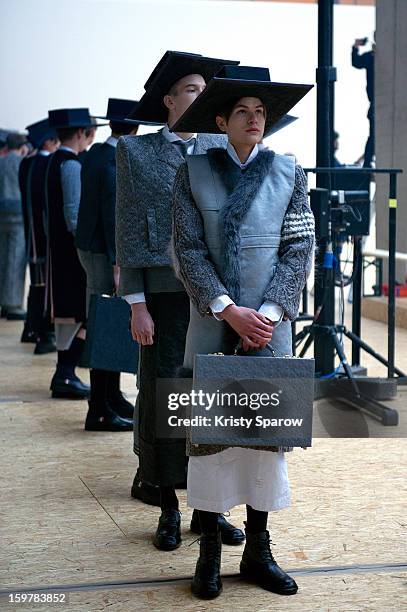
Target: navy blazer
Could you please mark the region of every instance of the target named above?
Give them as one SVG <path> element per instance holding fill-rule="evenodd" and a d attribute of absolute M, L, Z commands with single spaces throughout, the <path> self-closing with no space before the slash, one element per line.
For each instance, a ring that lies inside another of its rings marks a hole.
<path fill-rule="evenodd" d="M 116 258 L 115 247 L 115 217 L 116 195 L 116 150 L 112 145 L 104 143 L 97 143 L 91 147 L 83 162 L 81 174 L 81 197 L 75 243 L 76 247 L 84 251 L 105 254 L 113 264 Z"/>

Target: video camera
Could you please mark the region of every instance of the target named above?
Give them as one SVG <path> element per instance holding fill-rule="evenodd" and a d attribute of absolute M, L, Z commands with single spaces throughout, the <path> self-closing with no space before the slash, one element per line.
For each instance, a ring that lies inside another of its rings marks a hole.
<path fill-rule="evenodd" d="M 331 176 L 331 189 L 311 188 L 310 197 L 311 208 L 314 214 L 316 226 L 316 234 L 318 238 L 326 238 L 330 237 L 331 232 L 336 234 L 341 233 L 350 236 L 360 236 L 369 234 L 370 220 L 369 174 L 359 175 L 355 171 L 351 171 Z"/>

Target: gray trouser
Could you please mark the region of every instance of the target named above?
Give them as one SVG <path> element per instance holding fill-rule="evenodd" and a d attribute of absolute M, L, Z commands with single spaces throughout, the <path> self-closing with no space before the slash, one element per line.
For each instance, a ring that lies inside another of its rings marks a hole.
<path fill-rule="evenodd" d="M 4 307 L 13 308 L 21 308 L 23 303 L 26 266 L 25 240 L 23 220 L 21 215 L 9 214 L 2 213 L 0 217 L 0 305 Z"/>
<path fill-rule="evenodd" d="M 112 295 L 114 291 L 114 284 L 113 267 L 108 258 L 105 254 L 94 253 L 78 249 L 78 253 L 79 259 L 87 275 L 86 301 L 87 311 L 89 310 L 90 296 L 93 294 L 103 294 Z"/>

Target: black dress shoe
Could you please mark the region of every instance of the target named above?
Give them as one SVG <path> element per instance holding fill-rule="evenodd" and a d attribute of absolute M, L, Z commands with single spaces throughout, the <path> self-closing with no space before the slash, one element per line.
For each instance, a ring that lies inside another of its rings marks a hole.
<path fill-rule="evenodd" d="M 255 534 L 251 534 L 246 531 L 247 540 L 240 565 L 240 573 L 243 578 L 248 581 L 256 584 L 266 590 L 283 595 L 292 595 L 297 593 L 298 587 L 295 581 L 283 570 L 279 567 L 272 554 L 270 548 L 270 537 L 268 531 Z"/>
<path fill-rule="evenodd" d="M 115 411 L 119 415 L 123 418 L 133 420 L 134 414 L 134 405 L 125 398 L 121 392 L 115 396 L 111 397 L 108 396 L 108 399 L 111 409 Z"/>
<path fill-rule="evenodd" d="M 141 501 L 146 504 L 154 506 L 160 506 L 160 488 L 147 482 L 142 481 L 138 469 L 134 478 L 131 490 L 131 495 L 132 497 Z"/>
<path fill-rule="evenodd" d="M 218 524 L 221 537 L 222 543 L 226 545 L 238 545 L 242 543 L 245 539 L 244 532 L 227 521 L 225 517 L 220 513 L 218 519 Z M 198 511 L 194 509 L 193 513 L 190 528 L 193 533 L 200 535 L 201 531 Z"/>
<path fill-rule="evenodd" d="M 28 331 L 26 326 L 25 325 L 20 339 L 21 344 L 22 343 L 34 343 L 34 345 L 37 341 L 38 334 L 36 332 Z"/>
<path fill-rule="evenodd" d="M 154 538 L 153 539 L 153 544 L 157 549 L 165 551 L 172 551 L 179 547 L 181 543 L 181 534 L 180 530 L 181 520 L 181 513 L 177 510 L 171 509 L 167 509 L 162 511 Z"/>
<path fill-rule="evenodd" d="M 76 399 L 87 399 L 90 395 L 90 387 L 87 385 L 81 382 L 79 378 L 58 378 L 54 376 L 51 383 L 50 389 L 51 389 L 53 398 Z"/>
<path fill-rule="evenodd" d="M 26 320 L 26 315 L 27 315 L 26 311 L 25 311 L 21 309 L 15 309 L 17 310 L 8 311 L 6 316 L 7 320 L 11 321 L 22 320 Z"/>
<path fill-rule="evenodd" d="M 191 588 L 193 594 L 202 599 L 208 600 L 216 598 L 222 591 L 222 583 L 220 575 L 221 559 L 221 547 L 222 545 L 220 532 L 215 533 L 203 534 L 200 539 L 200 554 L 196 566 L 195 574 L 192 581 Z"/>
<path fill-rule="evenodd" d="M 38 355 L 43 354 L 47 354 L 52 352 L 56 352 L 55 335 L 52 333 L 46 333 L 48 334 L 40 335 L 36 343 L 36 346 L 34 350 L 34 354 Z"/>
<path fill-rule="evenodd" d="M 120 431 L 131 431 L 133 428 L 133 422 L 127 419 L 124 419 L 114 412 L 106 405 L 103 406 L 103 414 L 90 400 L 89 405 L 89 410 L 86 418 L 84 430 L 89 431 L 109 431 L 113 432 Z"/>

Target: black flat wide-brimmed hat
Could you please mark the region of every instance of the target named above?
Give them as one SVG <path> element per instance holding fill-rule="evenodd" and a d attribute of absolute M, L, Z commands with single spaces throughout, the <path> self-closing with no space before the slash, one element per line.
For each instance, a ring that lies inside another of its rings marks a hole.
<path fill-rule="evenodd" d="M 108 103 L 107 111 L 105 116 L 96 116 L 96 118 L 108 120 L 117 123 L 122 123 L 127 126 L 130 122 L 137 125 L 141 124 L 148 125 L 161 125 L 154 122 L 147 122 L 135 120 L 129 120 L 125 118 L 132 112 L 135 112 L 139 103 L 137 100 L 133 100 L 113 98 L 109 98 Z"/>
<path fill-rule="evenodd" d="M 128 116 L 129 119 L 133 119 L 158 123 L 166 123 L 168 118 L 168 110 L 163 102 L 164 96 L 169 93 L 172 86 L 178 81 L 188 75 L 196 74 L 200 74 L 207 83 L 225 65 L 231 64 L 238 65 L 238 61 L 206 57 L 201 55 L 183 52 L 171 51 L 167 51 L 154 69 L 144 86 L 146 92 L 141 99 L 138 107 L 134 109 Z"/>
<path fill-rule="evenodd" d="M 271 82 L 268 68 L 236 66 L 224 66 L 221 70 L 207 85 L 204 91 L 200 94 L 177 122 L 171 128 L 172 132 L 222 133 L 216 123 L 216 117 L 226 108 L 243 97 L 256 97 L 262 101 L 266 109 L 265 136 L 270 134 L 277 125 L 298 102 L 309 92 L 314 85 Z"/>
<path fill-rule="evenodd" d="M 55 129 L 70 128 L 82 128 L 99 127 L 108 124 L 104 123 L 100 124 L 90 115 L 88 108 L 66 108 L 64 109 L 56 109 L 48 111 L 49 126 Z"/>
<path fill-rule="evenodd" d="M 299 119 L 298 118 L 298 117 L 288 114 L 286 114 L 279 120 L 269 128 L 267 132 L 264 133 L 264 138 L 271 136 L 271 135 L 276 133 L 289 125 Z"/>
<path fill-rule="evenodd" d="M 51 139 L 57 139 L 57 134 L 55 129 L 50 127 L 48 119 L 45 119 L 29 125 L 25 128 L 28 132 L 28 139 L 35 148 L 39 148 L 43 145 L 46 140 Z"/>

